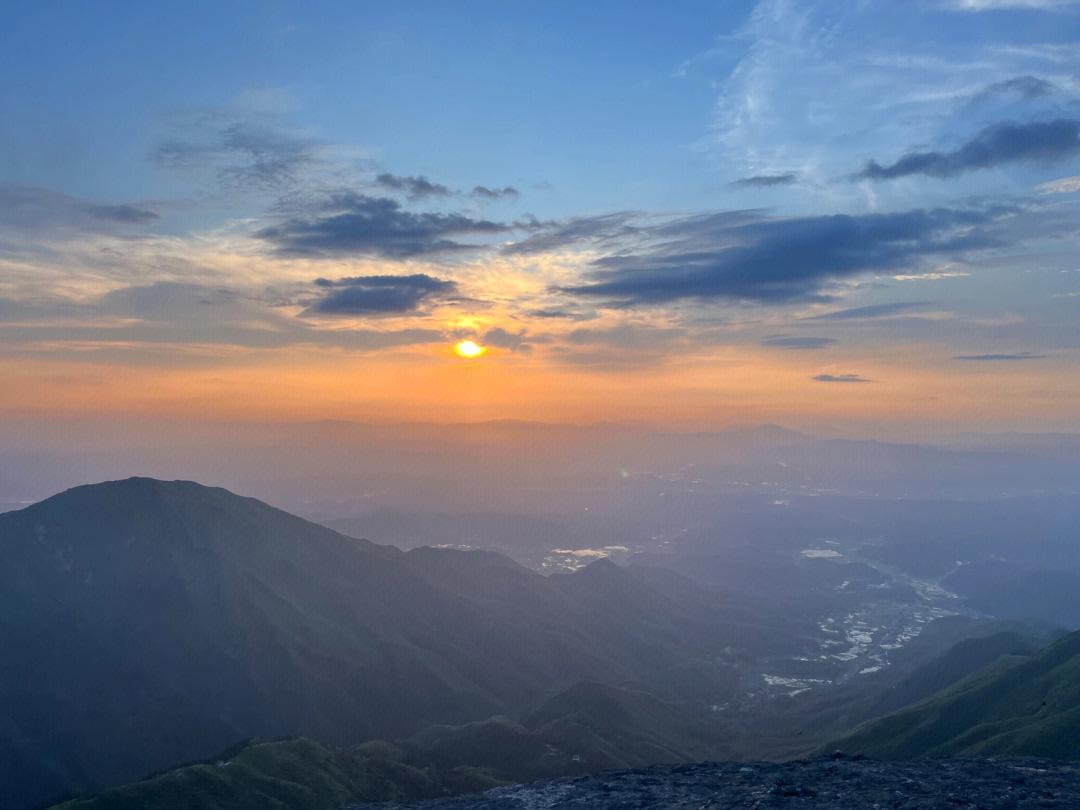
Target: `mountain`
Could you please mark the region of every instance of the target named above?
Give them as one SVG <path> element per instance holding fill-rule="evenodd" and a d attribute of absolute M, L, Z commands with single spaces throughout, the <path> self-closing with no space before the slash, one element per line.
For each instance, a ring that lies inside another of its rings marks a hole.
<path fill-rule="evenodd" d="M 192 764 L 126 786 L 109 789 L 96 796 L 75 799 L 58 806 L 55 810 L 192 810 L 232 810 L 236 808 L 288 808 L 292 810 L 336 810 L 346 802 L 421 799 L 489 788 L 499 783 L 475 770 L 463 767 L 441 770 L 415 768 L 400 761 L 400 752 L 388 745 L 370 744 L 347 750 L 321 745 L 305 738 L 247 743 L 205 762 Z"/>
<path fill-rule="evenodd" d="M 1080 633 L 1071 633 L 1035 655 L 1018 659 L 1010 656 L 922 702 L 871 722 L 830 746 L 848 752 L 886 758 L 945 756 L 1021 755 L 1080 760 L 1080 637 Z"/>
<path fill-rule="evenodd" d="M 418 766 L 448 768 L 459 764 L 483 769 L 499 780 L 526 781 L 549 777 L 633 767 L 660 762 L 684 762 L 707 758 L 717 752 L 718 735 L 708 718 L 686 706 L 666 702 L 643 690 L 583 682 L 559 693 L 516 720 L 502 716 L 459 726 L 433 726 L 400 743 L 407 762 Z"/>
<path fill-rule="evenodd" d="M 706 721 L 694 713 L 642 691 L 581 682 L 547 700 L 517 721 L 502 715 L 456 726 L 434 725 L 405 740 L 394 743 L 375 741 L 344 749 L 300 739 L 258 741 L 235 747 L 204 762 L 185 765 L 153 777 L 59 804 L 54 810 L 132 810 L 149 807 L 159 810 L 243 810 L 250 807 L 280 806 L 316 810 L 335 810 L 345 802 L 420 799 L 483 790 L 497 784 L 639 766 L 659 762 L 684 762 L 705 758 L 712 750 L 716 738 Z"/>
<path fill-rule="evenodd" d="M 24 509 L 0 515 L 0 647 L 0 787 L 8 807 L 19 808 L 97 790 L 215 754 L 245 739 L 301 736 L 344 747 L 370 739 L 407 737 L 433 724 L 458 725 L 525 708 L 581 681 L 644 684 L 662 699 L 722 702 L 741 662 L 798 650 L 806 629 L 769 611 L 748 596 L 725 596 L 667 570 L 626 570 L 602 560 L 574 574 L 542 577 L 495 553 L 423 548 L 407 552 L 346 537 L 248 498 L 195 483 L 134 479 L 75 488 Z"/>
<path fill-rule="evenodd" d="M 582 681 L 514 717 L 502 715 L 458 725 L 433 725 L 408 738 L 394 742 L 371 742 L 345 750 L 301 740 L 254 743 L 149 779 L 64 804 L 56 810 L 127 810 L 137 808 L 239 810 L 283 800 L 288 807 L 335 808 L 343 802 L 407 800 L 478 790 L 492 784 L 519 782 L 632 768 L 655 763 L 680 763 L 730 758 L 733 750 L 747 751 L 747 734 L 773 759 L 811 751 L 831 732 L 927 697 L 1006 657 L 1033 656 L 1050 642 L 1038 625 L 953 619 L 927 630 L 892 674 L 887 669 L 861 682 L 808 691 L 753 710 L 747 720 L 754 729 L 742 730 L 691 704 L 667 702 L 644 690 Z M 950 638 L 972 635 L 950 646 Z"/>

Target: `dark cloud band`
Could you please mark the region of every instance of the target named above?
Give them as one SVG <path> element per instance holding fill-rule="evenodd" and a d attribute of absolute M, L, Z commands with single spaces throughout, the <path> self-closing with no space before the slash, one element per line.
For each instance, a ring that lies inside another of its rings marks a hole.
<path fill-rule="evenodd" d="M 789 185 L 794 184 L 797 180 L 795 173 L 785 173 L 783 174 L 761 175 L 752 176 L 738 179 L 732 185 L 745 188 L 750 187 L 766 188 L 771 187 Z"/>
<path fill-rule="evenodd" d="M 687 299 L 722 299 L 764 301 L 821 300 L 829 283 L 863 273 L 906 267 L 926 256 L 999 245 L 999 239 L 983 226 L 994 220 L 993 212 L 965 209 L 932 209 L 896 213 L 763 219 L 725 215 L 698 217 L 638 232 L 641 238 L 677 237 L 637 251 L 628 250 L 597 260 L 585 283 L 562 288 L 563 292 L 581 296 L 602 297 L 627 305 L 652 305 Z"/>
<path fill-rule="evenodd" d="M 429 180 L 423 176 L 398 176 L 388 173 L 382 173 L 377 176 L 375 181 L 378 186 L 387 190 L 405 193 L 408 198 L 414 200 L 430 197 L 448 197 L 454 193 L 449 187 Z"/>
<path fill-rule="evenodd" d="M 415 311 L 426 302 L 452 294 L 456 291 L 456 284 L 452 281 L 438 279 L 425 274 L 415 274 L 407 276 L 386 275 L 344 278 L 332 281 L 324 278 L 316 279 L 315 285 L 330 290 L 329 294 L 309 308 L 308 313 L 344 315 L 370 315 L 401 314 Z"/>
<path fill-rule="evenodd" d="M 255 236 L 273 244 L 283 253 L 304 256 L 372 255 L 397 259 L 468 249 L 476 246 L 455 241 L 462 235 L 491 235 L 511 231 L 514 226 L 464 215 L 406 211 L 397 200 L 348 193 L 338 195 L 319 207 L 316 215 L 309 218 L 293 218 L 255 232 Z"/>
<path fill-rule="evenodd" d="M 1080 154 L 1080 120 L 1060 119 L 1055 121 L 1025 123 L 1005 122 L 988 127 L 954 151 L 909 152 L 894 163 L 884 166 L 871 160 L 854 179 L 885 180 L 917 175 L 945 178 L 969 171 L 988 168 L 1017 161 L 1037 161 L 1052 162 Z"/>

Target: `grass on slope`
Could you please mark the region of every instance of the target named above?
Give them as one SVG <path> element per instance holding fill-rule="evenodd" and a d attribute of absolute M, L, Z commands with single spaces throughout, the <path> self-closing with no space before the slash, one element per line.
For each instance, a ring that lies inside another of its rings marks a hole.
<path fill-rule="evenodd" d="M 831 746 L 849 752 L 887 758 L 945 755 L 1019 755 L 1071 759 L 1080 759 L 1080 633 L 1070 634 L 1036 656 L 1019 661 L 1008 659 L 919 704 L 870 723 Z"/>
<path fill-rule="evenodd" d="M 399 761 L 397 749 L 385 744 L 372 744 L 349 750 L 327 747 L 305 739 L 249 743 L 212 761 L 190 765 L 90 797 L 75 799 L 56 806 L 55 810 L 269 810 L 337 810 L 343 803 L 431 798 L 456 793 L 486 789 L 499 783 L 476 769 L 460 768 L 441 770 L 412 767 Z"/>

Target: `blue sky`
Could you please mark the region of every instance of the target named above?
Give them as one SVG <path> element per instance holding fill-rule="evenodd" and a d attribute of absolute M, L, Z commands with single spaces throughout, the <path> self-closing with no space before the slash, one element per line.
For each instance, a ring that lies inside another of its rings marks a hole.
<path fill-rule="evenodd" d="M 196 4 L 164 10 L 143 4 L 34 4 L 18 7 L 4 35 L 5 98 L 20 113 L 5 122 L 3 172 L 9 179 L 67 189 L 72 193 L 120 198 L 168 196 L 184 186 L 183 179 L 155 171 L 143 160 L 182 112 L 211 107 L 281 115 L 281 124 L 405 174 L 428 174 L 460 185 L 482 181 L 559 185 L 575 206 L 606 207 L 611 201 L 604 193 L 588 194 L 581 178 L 632 194 L 647 178 L 625 178 L 628 160 L 648 167 L 658 185 L 669 187 L 673 170 L 681 184 L 692 187 L 704 164 L 693 148 L 709 124 L 714 90 L 705 76 L 672 78 L 684 62 L 714 47 L 717 36 L 744 23 L 749 9 L 689 3 L 677 15 L 660 6 L 630 9 L 623 4 L 552 3 L 537 7 L 507 3 L 325 4 Z M 709 61 L 733 62 L 732 55 Z"/>
<path fill-rule="evenodd" d="M 796 420 L 801 412 L 785 395 L 797 379 L 816 418 L 900 419 L 916 403 L 949 401 L 949 412 L 919 419 L 957 419 L 985 396 L 1004 398 L 987 423 L 1075 426 L 1080 272 L 1080 6 L 1069 0 L 913 0 L 904 3 L 759 1 L 726 3 L 194 3 L 13 3 L 4 10 L 0 39 L 0 358 L 28 391 L 0 408 L 26 414 L 47 394 L 73 408 L 81 380 L 147 374 L 164 390 L 141 411 L 227 413 L 216 393 L 186 401 L 184 373 L 217 392 L 270 367 L 281 373 L 342 354 L 383 374 L 445 361 L 443 348 L 466 336 L 487 342 L 486 371 L 522 391 L 476 412 L 476 402 L 445 403 L 456 418 L 539 415 L 527 406 L 545 374 L 568 393 L 545 406 L 556 421 L 607 418 L 735 419 L 762 410 Z M 601 378 L 632 389 L 647 374 L 693 396 L 687 411 L 662 416 L 658 405 L 610 413 Z M 353 394 L 295 404 L 300 414 L 385 418 L 388 405 Z M 120 413 L 131 393 L 105 382 L 97 409 Z M 428 400 L 412 415 L 430 417 L 439 404 Z M 874 386 L 821 385 L 872 378 Z"/>

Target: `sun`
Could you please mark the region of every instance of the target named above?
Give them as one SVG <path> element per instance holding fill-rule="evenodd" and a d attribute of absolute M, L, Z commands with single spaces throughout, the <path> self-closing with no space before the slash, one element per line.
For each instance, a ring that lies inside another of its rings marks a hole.
<path fill-rule="evenodd" d="M 471 359 L 476 358 L 483 354 L 485 349 L 471 340 L 465 340 L 456 344 L 454 348 L 456 353 L 463 358 Z"/>

